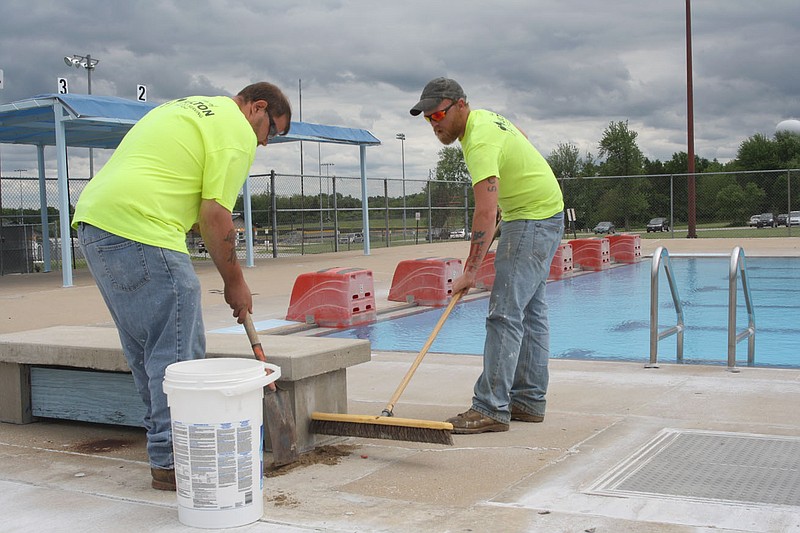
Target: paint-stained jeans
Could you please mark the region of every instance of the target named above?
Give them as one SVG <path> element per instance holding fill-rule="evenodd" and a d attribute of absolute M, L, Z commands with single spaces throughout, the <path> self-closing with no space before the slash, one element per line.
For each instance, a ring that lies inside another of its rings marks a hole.
<path fill-rule="evenodd" d="M 112 234 L 90 225 L 81 223 L 78 232 L 80 245 L 95 280 L 116 324 L 124 353 L 140 395 L 146 406 L 145 427 L 147 431 L 147 448 L 151 467 L 165 469 L 173 468 L 171 420 L 167 399 L 162 387 L 166 368 L 170 363 L 205 357 L 205 336 L 202 317 L 200 284 L 187 254 L 146 245 Z"/>
<path fill-rule="evenodd" d="M 542 220 L 523 220 L 503 222 L 495 256 L 495 277 L 489 303 L 484 351 L 483 372 L 474 386 L 473 409 L 498 421 L 508 423 L 512 404 L 526 413 L 544 416 L 548 383 L 549 337 L 548 308 L 545 297 L 547 279 L 552 259 L 559 246 L 564 229 L 563 212 L 551 218 Z"/>

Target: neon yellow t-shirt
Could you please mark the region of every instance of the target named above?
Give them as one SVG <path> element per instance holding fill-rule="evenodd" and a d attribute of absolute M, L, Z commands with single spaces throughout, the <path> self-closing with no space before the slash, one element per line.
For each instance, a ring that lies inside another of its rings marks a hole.
<path fill-rule="evenodd" d="M 542 220 L 553 216 L 564 209 L 563 197 L 558 183 L 547 161 L 515 126 L 501 115 L 485 110 L 472 110 L 469 115 L 464 135 L 460 141 L 466 164 L 471 176 L 473 186 L 481 181 L 493 176 L 499 177 L 498 200 L 504 221 L 519 220 Z"/>
<path fill-rule="evenodd" d="M 185 235 L 197 221 L 202 199 L 212 199 L 231 211 L 255 157 L 257 138 L 251 126 L 233 99 L 223 96 L 210 97 L 194 96 L 167 102 L 147 113 L 126 135 L 109 160 L 91 180 L 79 197 L 73 219 L 73 228 L 81 221 L 126 238 L 146 244 L 186 253 Z"/>

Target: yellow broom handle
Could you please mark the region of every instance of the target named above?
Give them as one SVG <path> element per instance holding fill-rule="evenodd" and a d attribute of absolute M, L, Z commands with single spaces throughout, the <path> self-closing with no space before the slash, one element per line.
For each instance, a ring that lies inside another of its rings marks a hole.
<path fill-rule="evenodd" d="M 427 353 L 451 312 L 460 299 L 469 290 L 467 289 L 454 295 L 451 299 L 437 323 L 434 329 L 396 390 L 383 412 L 385 416 L 392 416 L 392 412 L 395 405 L 409 383 L 411 378 Z M 493 245 L 492 244 L 499 234 L 501 223 L 497 224 L 489 246 Z"/>
<path fill-rule="evenodd" d="M 384 412 L 392 413 L 394 406 L 404 391 L 413 375 L 427 353 L 451 312 L 457 303 L 461 298 L 465 291 L 461 291 L 452 297 L 428 339 L 409 369 L 385 408 Z"/>

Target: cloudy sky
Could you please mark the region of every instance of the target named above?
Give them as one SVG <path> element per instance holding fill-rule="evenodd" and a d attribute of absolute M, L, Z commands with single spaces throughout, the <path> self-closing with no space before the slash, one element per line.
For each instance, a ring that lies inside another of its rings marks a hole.
<path fill-rule="evenodd" d="M 101 61 L 92 75 L 92 94 L 134 98 L 136 84 L 146 84 L 151 103 L 195 94 L 233 94 L 252 81 L 269 80 L 282 87 L 293 103 L 295 117 L 305 121 L 368 129 L 384 143 L 366 151 L 369 177 L 401 177 L 401 145 L 395 134 L 405 132 L 405 169 L 408 179 L 424 179 L 436 164 L 441 147 L 425 121 L 408 113 L 426 82 L 436 76 L 454 77 L 462 84 L 473 108 L 488 108 L 507 116 L 525 131 L 545 156 L 560 143 L 574 143 L 582 153 L 597 154 L 597 145 L 609 121 L 628 121 L 646 157 L 668 161 L 674 152 L 686 151 L 685 0 L 502 0 L 488 1 L 260 0 L 176 0 L 142 1 L 74 0 L 55 4 L 38 0 L 4 0 L 0 20 L 0 67 L 5 75 L 0 104 L 56 91 L 56 78 L 67 77 L 71 93 L 87 92 L 86 70 L 66 67 L 63 56 L 90 54 Z M 779 121 L 800 117 L 800 2 L 796 0 L 693 0 L 692 9 L 696 154 L 725 162 L 734 157 L 741 141 L 758 132 L 772 136 Z M 305 172 L 317 174 L 319 163 L 334 163 L 326 171 L 341 176 L 358 176 L 358 148 L 304 143 Z M 261 148 L 252 171 L 297 174 L 301 170 L 298 143 Z M 0 146 L 3 175 L 17 168 L 36 169 L 32 147 Z M 84 151 L 73 150 L 70 161 L 72 176 L 89 174 Z M 99 164 L 109 156 L 96 151 Z"/>

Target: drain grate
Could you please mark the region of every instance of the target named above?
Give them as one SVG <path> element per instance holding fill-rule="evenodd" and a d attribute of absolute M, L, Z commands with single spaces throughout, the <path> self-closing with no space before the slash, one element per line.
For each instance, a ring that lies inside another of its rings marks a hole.
<path fill-rule="evenodd" d="M 657 496 L 706 501 L 792 506 L 800 506 L 800 438 L 748 434 L 665 429 L 654 439 L 594 484 L 589 493 L 618 496 L 622 495 Z"/>

